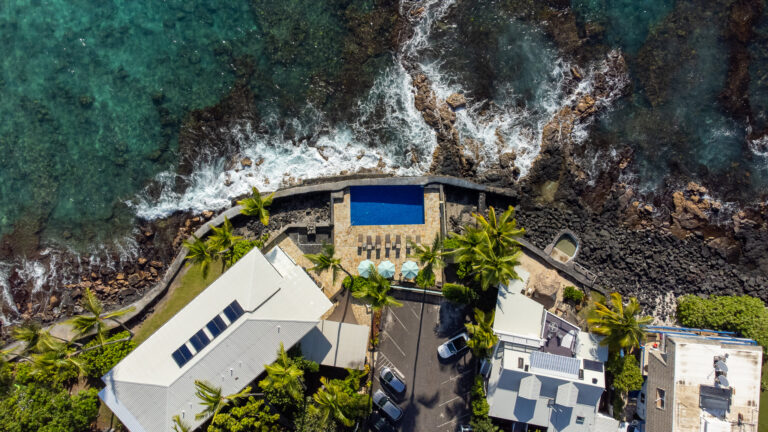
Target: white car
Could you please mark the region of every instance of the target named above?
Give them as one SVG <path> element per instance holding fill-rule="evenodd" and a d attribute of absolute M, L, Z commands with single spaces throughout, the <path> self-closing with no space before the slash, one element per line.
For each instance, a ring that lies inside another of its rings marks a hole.
<path fill-rule="evenodd" d="M 372 397 L 373 402 L 380 410 L 383 415 L 393 422 L 397 422 L 403 417 L 403 410 L 398 406 L 381 390 L 377 390 Z"/>
<path fill-rule="evenodd" d="M 469 338 L 468 334 L 465 332 L 454 337 L 438 347 L 438 354 L 441 359 L 446 360 L 451 358 L 468 349 L 467 342 Z"/>

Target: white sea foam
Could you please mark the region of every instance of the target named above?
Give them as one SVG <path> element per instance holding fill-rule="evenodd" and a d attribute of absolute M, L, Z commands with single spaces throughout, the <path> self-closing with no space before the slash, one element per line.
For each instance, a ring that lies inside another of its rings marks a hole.
<path fill-rule="evenodd" d="M 229 131 L 239 146 L 241 155 L 249 158 L 255 163 L 250 167 L 229 167 L 230 162 L 221 158 L 200 163 L 186 181 L 189 186 L 181 193 L 174 191 L 176 175 L 170 172 L 161 173 L 156 179 L 162 186 L 160 198 L 154 201 L 145 194 L 132 203 L 139 217 L 150 219 L 159 218 L 180 210 L 198 212 L 209 209 L 218 209 L 228 206 L 233 198 L 248 193 L 253 185 L 263 191 L 269 191 L 302 179 L 328 176 L 365 169 L 376 169 L 401 175 L 419 175 L 429 168 L 431 155 L 436 144 L 434 132 L 428 127 L 414 106 L 411 79 L 400 64 L 394 64 L 377 78 L 368 95 L 359 102 L 355 121 L 345 125 L 330 125 L 319 111 L 312 111 L 298 119 L 292 119 L 289 124 L 294 136 L 310 137 L 296 142 L 286 139 L 286 123 L 272 117 L 260 124 L 258 130 L 249 122 L 236 123 Z"/>

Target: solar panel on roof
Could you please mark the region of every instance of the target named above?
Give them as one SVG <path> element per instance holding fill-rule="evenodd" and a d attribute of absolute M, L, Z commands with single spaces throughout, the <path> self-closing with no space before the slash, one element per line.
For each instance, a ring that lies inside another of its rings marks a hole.
<path fill-rule="evenodd" d="M 213 336 L 214 338 L 221 334 L 225 330 L 227 326 L 221 317 L 218 315 L 208 322 L 206 326 Z"/>
<path fill-rule="evenodd" d="M 583 361 L 583 368 L 586 370 L 594 371 L 599 372 L 603 372 L 603 364 L 602 362 L 585 359 Z"/>
<path fill-rule="evenodd" d="M 189 361 L 193 356 L 191 352 L 186 345 L 183 345 L 171 354 L 173 358 L 179 367 L 181 367 Z"/>
<path fill-rule="evenodd" d="M 203 330 L 199 330 L 198 332 L 193 335 L 190 339 L 190 341 L 194 347 L 198 352 L 210 343 L 210 340 Z"/>
<path fill-rule="evenodd" d="M 574 358 L 551 354 L 539 351 L 531 352 L 530 359 L 530 364 L 532 369 L 537 369 L 572 376 L 578 376 L 581 363 L 578 359 Z"/>
<path fill-rule="evenodd" d="M 242 308 L 237 301 L 233 301 L 232 303 L 225 308 L 223 312 L 231 323 L 241 316 L 242 316 L 244 312 Z"/>

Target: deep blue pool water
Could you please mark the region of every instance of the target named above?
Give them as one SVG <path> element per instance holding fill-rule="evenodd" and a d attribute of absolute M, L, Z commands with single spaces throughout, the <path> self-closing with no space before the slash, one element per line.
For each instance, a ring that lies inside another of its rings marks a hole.
<path fill-rule="evenodd" d="M 423 188 L 419 186 L 354 186 L 350 188 L 351 206 L 351 225 L 397 225 L 424 224 L 424 201 Z"/>

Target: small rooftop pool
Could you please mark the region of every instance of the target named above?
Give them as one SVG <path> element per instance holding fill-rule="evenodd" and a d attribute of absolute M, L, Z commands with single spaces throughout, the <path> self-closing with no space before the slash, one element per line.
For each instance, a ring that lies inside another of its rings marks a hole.
<path fill-rule="evenodd" d="M 405 225 L 424 224 L 425 219 L 424 212 L 424 192 L 422 186 L 350 186 L 350 203 L 351 225 L 355 226 L 368 225 Z"/>

